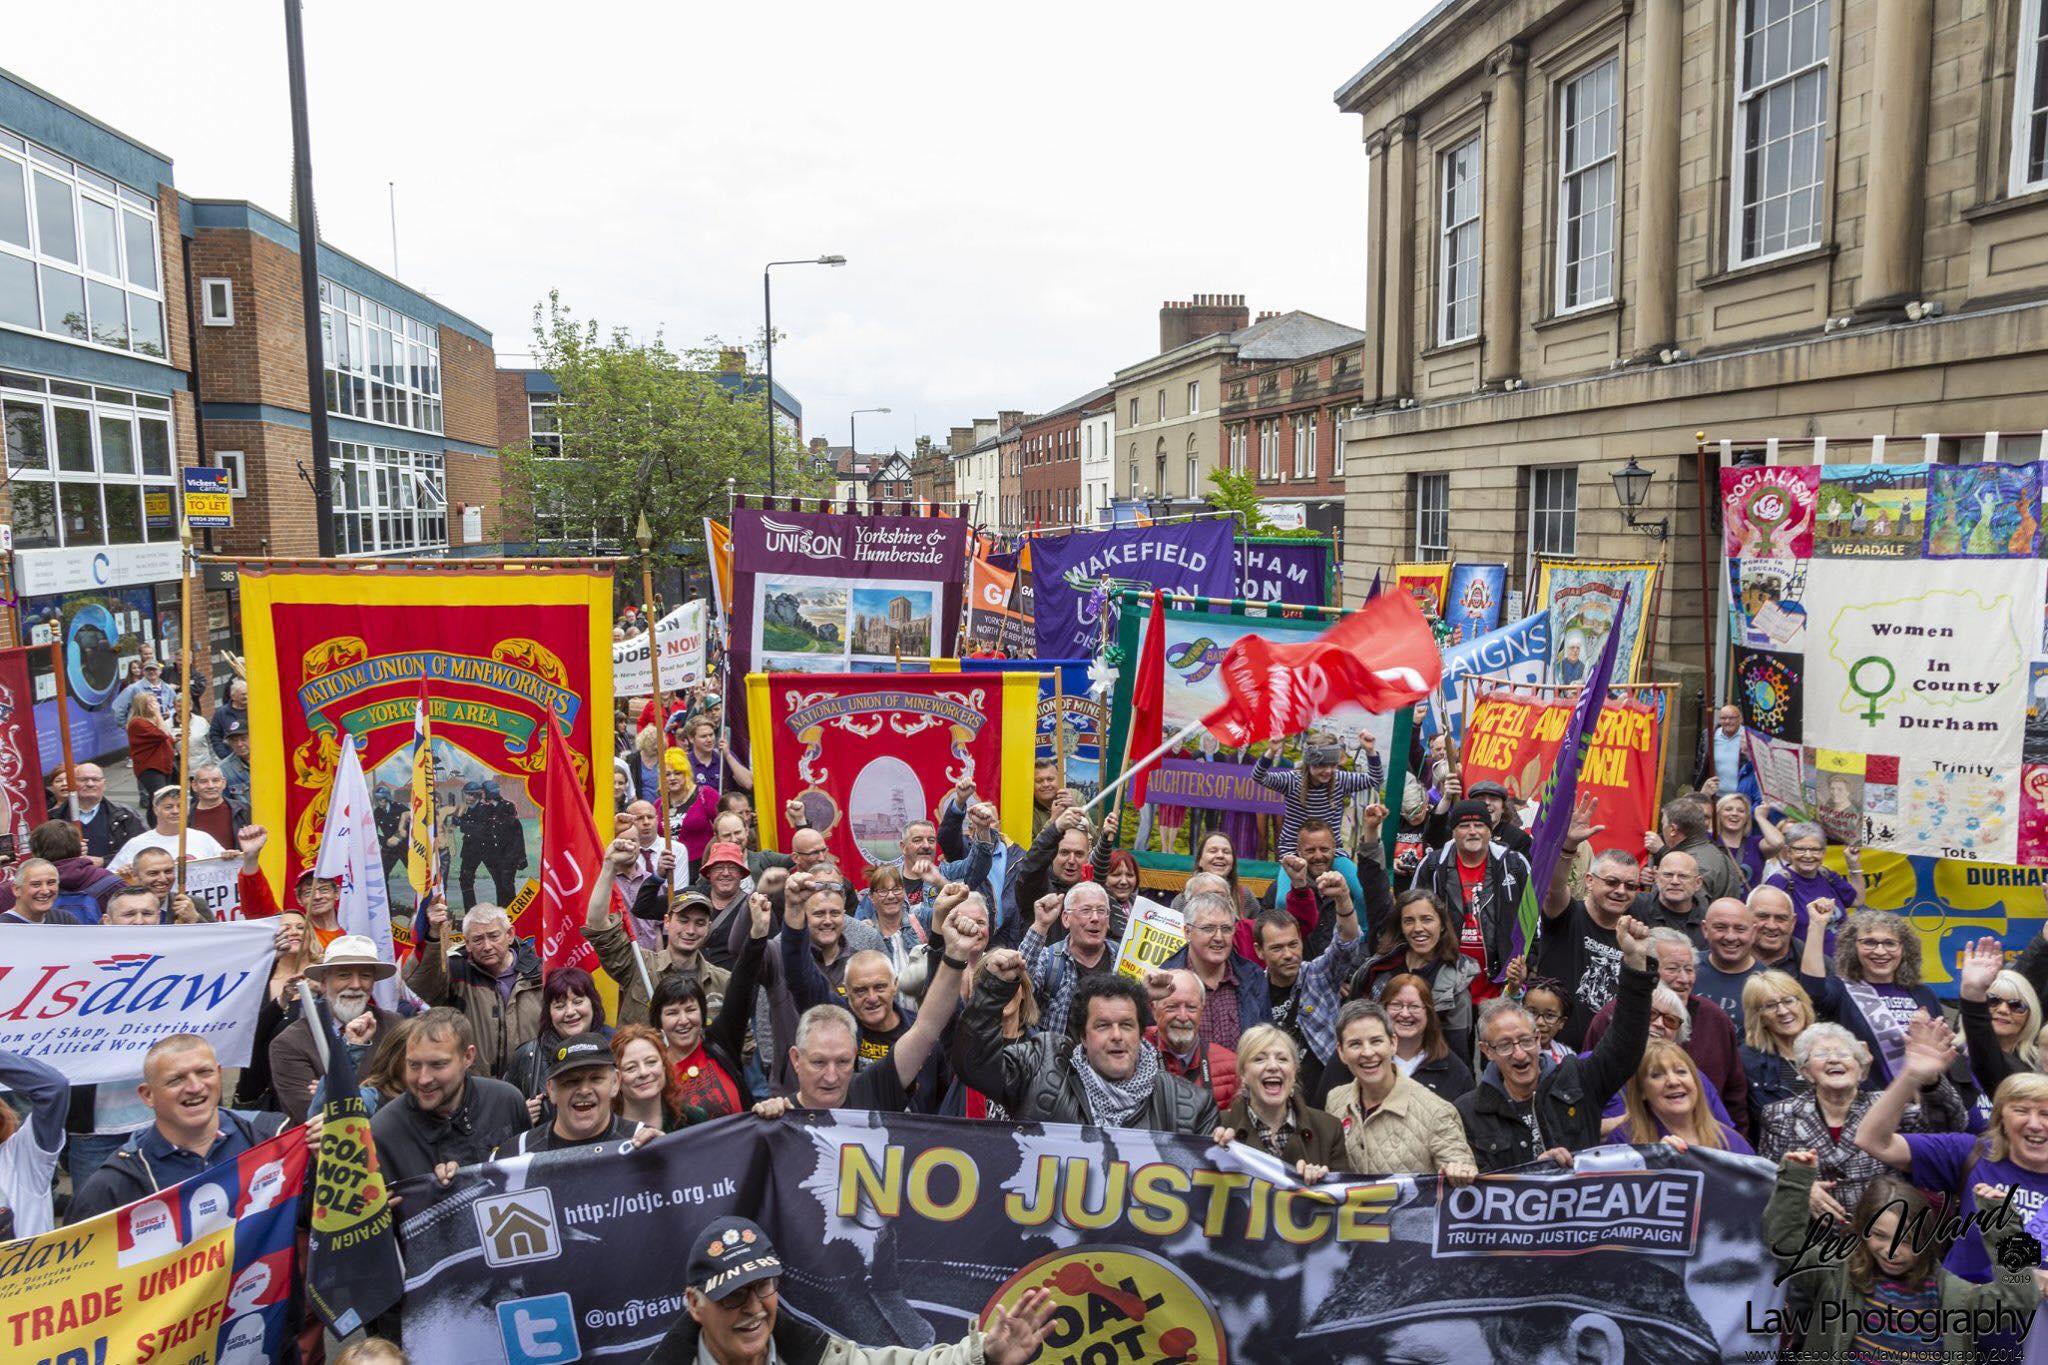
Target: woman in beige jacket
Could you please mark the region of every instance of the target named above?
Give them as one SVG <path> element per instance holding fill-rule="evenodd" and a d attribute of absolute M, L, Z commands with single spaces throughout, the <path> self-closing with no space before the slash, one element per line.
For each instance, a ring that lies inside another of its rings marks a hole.
<path fill-rule="evenodd" d="M 1341 1123 L 1352 1170 L 1362 1174 L 1436 1174 L 1453 1184 L 1467 1184 L 1476 1177 L 1476 1164 L 1455 1107 L 1402 1073 L 1394 1061 L 1395 1037 L 1385 1010 L 1375 1001 L 1354 1001 L 1344 1005 L 1337 1022 L 1338 1055 L 1354 1079 L 1330 1091 L 1325 1109 Z"/>

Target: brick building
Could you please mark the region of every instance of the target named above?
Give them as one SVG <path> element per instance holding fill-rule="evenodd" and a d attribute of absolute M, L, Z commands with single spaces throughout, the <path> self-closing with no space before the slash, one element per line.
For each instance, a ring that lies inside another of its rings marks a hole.
<path fill-rule="evenodd" d="M 1114 401 L 1114 391 L 1106 385 L 1061 405 L 1041 416 L 1025 421 L 1020 428 L 1020 528 L 1073 525 L 1082 523 L 1082 430 L 1084 418 L 1108 411 Z"/>
<path fill-rule="evenodd" d="M 1037 415 L 1016 411 L 999 411 L 997 418 L 997 466 L 1000 472 L 997 504 L 999 519 L 995 526 L 1010 531 L 1020 529 L 1023 524 L 1023 427 L 1027 421 L 1035 420 Z"/>
<path fill-rule="evenodd" d="M 1366 413 L 1346 423 L 1346 594 L 1356 602 L 1375 569 L 1411 557 L 1506 561 L 1520 589 L 1535 557 L 1667 558 L 1652 673 L 1695 684 L 1721 633 L 1717 481 L 1722 453 L 1780 438 L 1826 437 L 1825 459 L 1869 463 L 1875 437 L 1911 437 L 1910 458 L 2036 460 L 2048 405 L 2048 120 L 2041 109 L 2043 0 L 1936 6 L 1924 0 L 1794 0 L 1773 6 L 1605 0 L 1445 0 L 1337 91 L 1338 107 L 1359 116 L 1368 154 Z M 1654 475 L 1640 530 L 1627 526 L 1610 476 L 1632 458 Z"/>
<path fill-rule="evenodd" d="M 1252 474 L 1272 517 L 1341 539 L 1343 518 L 1343 474 L 1340 423 L 1361 394 L 1360 355 L 1365 332 L 1303 312 L 1264 315 L 1221 367 L 1222 421 L 1226 465 L 1236 472 Z"/>

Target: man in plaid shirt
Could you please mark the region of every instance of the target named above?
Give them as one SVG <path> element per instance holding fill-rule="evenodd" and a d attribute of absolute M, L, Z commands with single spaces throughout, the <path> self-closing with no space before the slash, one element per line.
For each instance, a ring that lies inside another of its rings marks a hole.
<path fill-rule="evenodd" d="M 1033 925 L 1024 935 L 1018 947 L 1035 988 L 1045 1031 L 1053 1037 L 1065 1036 L 1073 993 L 1084 976 L 1114 974 L 1116 957 L 1108 944 L 1109 904 L 1106 890 L 1096 882 L 1081 882 L 1061 894 L 1055 893 L 1040 897 L 1033 905 Z M 1050 947 L 1045 940 L 1056 919 L 1064 926 L 1066 936 Z"/>
<path fill-rule="evenodd" d="M 1335 1028 L 1342 986 L 1356 966 L 1365 942 L 1347 878 L 1336 870 L 1325 871 L 1311 886 L 1305 861 L 1290 853 L 1279 860 L 1293 885 L 1286 896 L 1286 910 L 1267 910 L 1254 922 L 1259 955 L 1266 967 L 1273 1022 L 1294 1037 L 1301 1050 L 1301 1094 L 1318 1096 L 1321 1075 L 1335 1053 Z M 1328 947 L 1313 961 L 1303 963 L 1304 928 L 1333 913 L 1336 931 Z M 1391 899 L 1384 873 L 1375 865 L 1361 868 L 1361 882 L 1367 889 L 1368 902 Z M 1376 839 L 1367 840 L 1369 861 L 1382 857 Z"/>

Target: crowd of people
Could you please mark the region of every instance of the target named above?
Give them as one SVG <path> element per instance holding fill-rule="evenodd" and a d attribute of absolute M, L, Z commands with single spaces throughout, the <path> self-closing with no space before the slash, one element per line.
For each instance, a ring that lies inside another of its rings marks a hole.
<path fill-rule="evenodd" d="M 1434 1175 L 1451 1184 L 1616 1141 L 1757 1154 L 1782 1164 L 1775 1219 L 1828 1216 L 1862 1229 L 1908 1195 L 1969 1209 L 2007 1198 L 2028 1218 L 2048 1202 L 2048 1088 L 2039 1043 L 2048 940 L 2008 967 L 1996 940 L 1979 942 L 1963 961 L 1955 1023 L 1922 982 L 1920 939 L 1900 917 L 1867 906 L 1856 847 L 1831 871 L 1826 830 L 1759 807 L 1742 753 L 1710 734 L 1694 789 L 1664 805 L 1657 830 L 1608 833 L 1592 800 L 1572 811 L 1533 946 L 1516 956 L 1512 928 L 1532 872 L 1524 810 L 1498 785 L 1465 789 L 1439 743 L 1391 757 L 1312 738 L 1299 769 L 1265 755 L 1257 777 L 1287 802 L 1271 886 L 1243 874 L 1229 833 L 1205 830 L 1180 886 L 1147 885 L 1110 812 L 1098 819 L 1041 763 L 1029 824 L 1009 828 L 972 780 L 902 827 L 897 855 L 862 870 L 841 866 L 798 800 L 778 813 L 794 833 L 783 853 L 762 849 L 751 772 L 732 751 L 719 696 L 701 687 L 624 707 L 613 780 L 620 828 L 593 877 L 582 930 L 616 993 L 576 968 L 549 973 L 513 931 L 495 867 L 496 901 L 462 884 L 462 912 L 437 899 L 402 967 L 336 922 L 337 884 L 306 872 L 280 909 L 256 867 L 269 833 L 247 821 L 248 792 L 209 747 L 189 778 L 147 790 L 148 817 L 106 799 L 104 772 L 79 764 L 75 810 L 36 829 L 0 896 L 0 923 L 97 925 L 198 924 L 208 915 L 178 888 L 174 856 L 241 856 L 241 915 L 274 923 L 276 955 L 249 1065 L 231 1075 L 196 1036 L 159 1041 L 132 1084 L 72 1087 L 46 1064 L 0 1053 L 0 1076 L 26 1112 L 0 1109 L 0 1194 L 13 1236 L 90 1216 L 187 1177 L 318 1113 L 325 1071 L 298 986 L 324 1000 L 351 1054 L 388 1179 L 435 1178 L 497 1155 L 647 1141 L 722 1116 L 847 1108 L 1139 1128 L 1261 1148 L 1312 1182 L 1340 1175 Z M 1883 1253 L 1818 1293 L 1949 1299 L 1947 1282 L 1991 1286 L 2000 1237 L 1971 1231 L 1935 1262 Z M 1119 942 L 1145 895 L 1172 899 L 1187 945 L 1156 970 L 1119 972 Z M 690 1291 L 693 1332 L 776 1335 L 774 1290 Z M 1043 1336 L 1041 1304 L 984 1338 L 985 1359 Z M 1390 761 L 1407 765 L 1397 831 L 1381 798 Z M 397 1010 L 376 1003 L 384 982 L 402 986 Z"/>

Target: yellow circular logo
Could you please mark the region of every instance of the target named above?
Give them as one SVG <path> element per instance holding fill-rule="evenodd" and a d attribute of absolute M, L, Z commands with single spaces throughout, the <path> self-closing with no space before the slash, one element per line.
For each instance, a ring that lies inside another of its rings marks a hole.
<path fill-rule="evenodd" d="M 1043 1358 L 1082 1360 L 1098 1365 L 1146 1362 L 1150 1365 L 1225 1365 L 1227 1354 L 1223 1330 L 1212 1305 L 1193 1282 L 1167 1260 L 1125 1247 L 1082 1247 L 1048 1254 L 1019 1270 L 998 1290 L 982 1313 L 984 1327 L 995 1307 L 1012 1310 L 1024 1293 L 1035 1288 L 1048 1291 L 1056 1303 Z"/>

